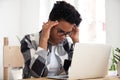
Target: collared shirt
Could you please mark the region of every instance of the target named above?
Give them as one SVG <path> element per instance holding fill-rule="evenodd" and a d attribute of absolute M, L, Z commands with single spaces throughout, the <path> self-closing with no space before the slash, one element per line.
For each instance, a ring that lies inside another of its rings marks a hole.
<path fill-rule="evenodd" d="M 24 65 L 23 74 L 23 78 L 38 77 L 43 77 L 47 76 L 49 71 L 50 57 L 52 45 L 48 42 L 48 46 L 47 44 L 48 50 L 44 50 L 43 48 L 39 47 L 39 41 L 41 32 L 37 32 L 39 33 L 30 34 L 25 36 L 21 41 L 21 51 L 23 55 L 25 64 Z M 68 74 L 68 70 L 71 64 L 72 57 L 73 53 L 73 44 L 70 42 L 69 42 L 67 38 L 63 41 L 63 42 L 57 45 L 56 44 L 56 49 L 55 53 L 56 51 L 55 55 L 58 62 L 58 64 L 57 64 L 59 68 L 58 70 L 60 70 L 54 75 L 59 75 L 63 73 Z"/>

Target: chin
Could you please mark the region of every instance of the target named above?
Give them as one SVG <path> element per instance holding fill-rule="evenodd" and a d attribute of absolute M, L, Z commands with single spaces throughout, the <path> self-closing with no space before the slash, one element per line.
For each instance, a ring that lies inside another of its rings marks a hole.
<path fill-rule="evenodd" d="M 62 40 L 58 42 L 59 44 L 63 42 L 63 40 Z"/>
<path fill-rule="evenodd" d="M 55 41 L 57 42 L 55 43 L 59 44 L 63 42 L 65 40 L 59 40 L 61 39 Z"/>

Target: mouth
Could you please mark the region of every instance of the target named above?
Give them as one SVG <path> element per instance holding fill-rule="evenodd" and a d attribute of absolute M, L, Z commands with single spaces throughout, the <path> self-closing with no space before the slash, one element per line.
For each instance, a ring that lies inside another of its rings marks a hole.
<path fill-rule="evenodd" d="M 64 41 L 64 40 L 65 39 L 61 39 L 57 41 L 60 43 Z"/>

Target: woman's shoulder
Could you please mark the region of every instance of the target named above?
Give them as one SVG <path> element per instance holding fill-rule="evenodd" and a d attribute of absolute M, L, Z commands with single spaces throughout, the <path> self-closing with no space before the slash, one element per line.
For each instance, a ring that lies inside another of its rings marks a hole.
<path fill-rule="evenodd" d="M 40 32 L 36 32 L 36 33 L 27 34 L 23 37 L 21 41 L 26 41 L 26 40 L 31 42 L 32 41 L 39 41 Z"/>

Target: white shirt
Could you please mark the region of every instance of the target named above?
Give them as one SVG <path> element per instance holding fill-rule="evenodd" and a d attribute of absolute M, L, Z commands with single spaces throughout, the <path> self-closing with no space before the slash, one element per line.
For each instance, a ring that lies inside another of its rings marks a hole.
<path fill-rule="evenodd" d="M 51 52 L 50 55 L 50 62 L 48 72 L 48 76 L 52 75 L 52 76 L 56 74 L 59 70 L 59 67 L 58 62 L 55 55 L 56 51 L 55 53 L 56 47 L 57 46 L 52 46 Z"/>

